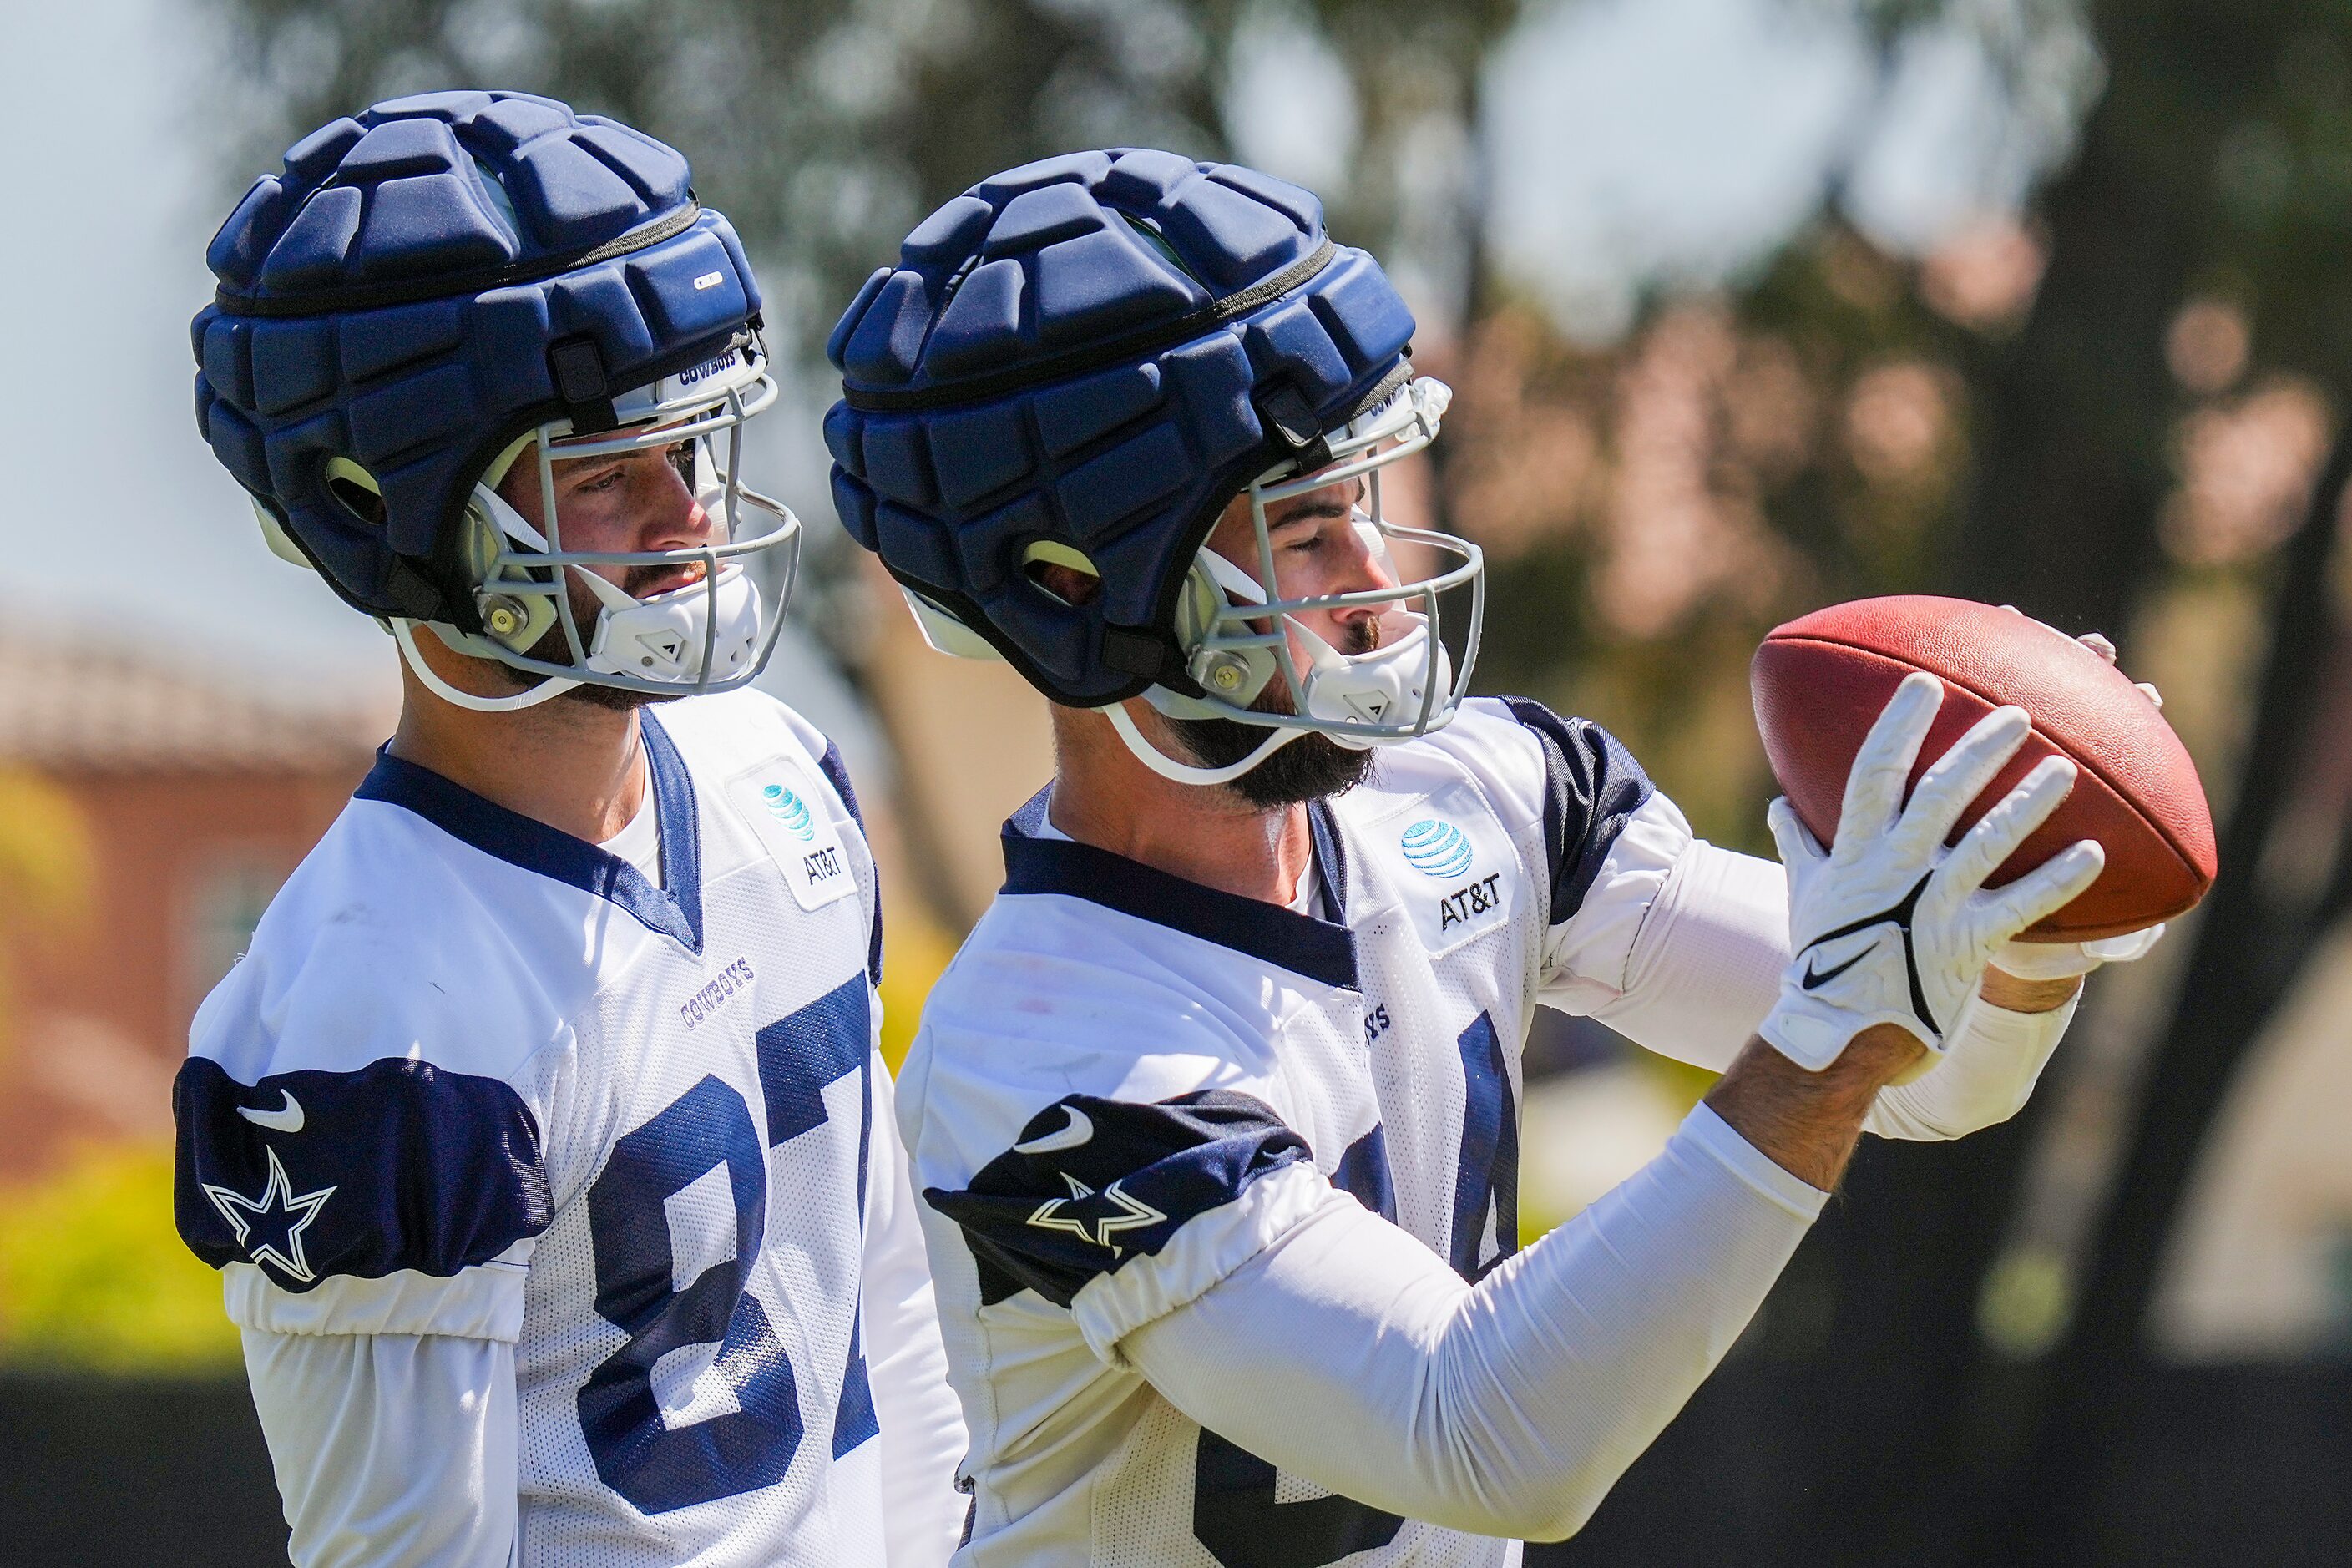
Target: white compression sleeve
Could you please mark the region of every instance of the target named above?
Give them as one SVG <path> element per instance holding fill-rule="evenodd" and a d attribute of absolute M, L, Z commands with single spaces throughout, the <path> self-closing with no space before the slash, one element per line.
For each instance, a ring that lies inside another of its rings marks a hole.
<path fill-rule="evenodd" d="M 1789 959 L 1786 879 L 1780 865 L 1693 840 L 1675 855 L 1627 953 L 1622 989 L 1614 996 L 1597 993 L 1590 982 L 1570 981 L 1567 1000 L 1654 1052 L 1717 1071 L 1724 1071 L 1769 1009 Z M 1943 1061 L 1921 1079 L 1880 1091 L 1864 1130 L 1879 1137 L 1929 1141 L 1958 1138 L 2005 1121 L 2022 1107 L 2074 1014 L 2074 1003 L 2049 1013 L 2018 1014 L 1975 999 L 1963 1012 Z"/>
<path fill-rule="evenodd" d="M 871 1065 L 875 1085 L 862 1310 L 866 1333 L 869 1377 L 880 1428 L 885 1544 L 890 1568 L 939 1568 L 953 1553 L 961 1537 L 968 1500 L 955 1488 L 955 1472 L 969 1441 L 957 1396 L 946 1379 L 946 1363 L 925 1247 L 897 1126 L 890 1079 L 877 1053 Z"/>
<path fill-rule="evenodd" d="M 1772 1006 L 1790 956 L 1786 879 L 1780 865 L 1694 840 L 1676 856 L 1628 952 L 1619 994 L 1583 1010 L 1654 1052 L 1719 1072 L 1725 1070 Z"/>
<path fill-rule="evenodd" d="M 1128 1335 L 1118 1352 L 1180 1410 L 1258 1457 L 1321 1486 L 1389 1511 L 1478 1533 L 1548 1541 L 1572 1533 L 1714 1367 L 1749 1321 L 1826 1198 L 1779 1168 L 1702 1104 L 1652 1164 L 1472 1289 L 1423 1244 L 1337 1192 L 1263 1252 L 1200 1297 Z"/>
<path fill-rule="evenodd" d="M 1964 1009 L 1943 1061 L 1920 1079 L 1880 1090 L 1864 1123 L 1864 1131 L 1884 1138 L 1920 1141 L 1954 1140 L 2009 1120 L 2025 1104 L 2075 1011 L 2080 994 L 2053 1012 L 2020 1014 L 1972 998 Z"/>
<path fill-rule="evenodd" d="M 518 1436 L 512 1344 L 499 1341 L 448 1336 L 283 1334 L 247 1328 L 241 1331 L 248 1373 L 291 1532 L 289 1554 L 300 1568 L 506 1568 L 513 1554 L 518 1509 Z"/>

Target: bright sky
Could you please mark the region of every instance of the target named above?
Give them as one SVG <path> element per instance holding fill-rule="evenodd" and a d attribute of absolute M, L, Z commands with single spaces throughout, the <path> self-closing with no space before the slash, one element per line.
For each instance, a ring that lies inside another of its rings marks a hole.
<path fill-rule="evenodd" d="M 1783 0 L 1583 0 L 1534 8 L 1517 46 L 1500 51 L 1486 80 L 1487 144 L 1497 201 L 1493 237 L 1501 262 L 1546 299 L 1571 329 L 1604 338 L 1622 328 L 1643 283 L 1712 285 L 1758 262 L 1818 204 L 1830 159 L 1865 126 L 1848 195 L 1848 215 L 1890 247 L 1918 253 L 1972 219 L 2015 205 L 2036 174 L 2063 150 L 2072 96 L 2087 85 L 2091 66 L 2080 39 L 2062 35 L 2030 56 L 2017 114 L 2003 114 L 2000 86 L 1974 41 L 1956 25 L 1915 37 L 1899 55 L 1893 85 L 1874 116 L 1871 56 L 1840 7 Z M 1953 7 L 1961 16 L 2000 15 L 1997 3 Z"/>
<path fill-rule="evenodd" d="M 11 79 L 0 99 L 0 138 L 39 153 L 16 161 L 11 206 L 28 222 L 0 250 L 0 290 L 13 301 L 6 374 L 0 375 L 0 422 L 16 434 L 15 475 L 0 494 L 0 611 L 15 625 L 59 626 L 75 637 L 175 644 L 211 662 L 348 679 L 355 668 L 382 665 L 383 636 L 303 574 L 267 555 L 243 496 L 217 468 L 194 429 L 188 321 L 210 291 L 201 251 L 218 218 L 220 180 L 208 156 L 217 133 L 203 128 L 184 71 L 202 47 L 187 12 L 163 0 L 83 0 L 31 8 L 12 26 Z"/>
<path fill-rule="evenodd" d="M 187 321 L 210 290 L 200 252 L 233 195 L 216 165 L 222 104 L 198 100 L 202 14 L 159 0 L 85 0 L 30 9 L 11 32 L 11 79 L 0 99 L 0 137 L 44 154 L 22 161 L 11 206 L 32 218 L 0 251 L 0 295 L 14 302 L 0 411 L 19 458 L 0 505 L 0 616 L 86 637 L 135 639 L 256 679 L 329 687 L 389 679 L 389 643 L 308 575 L 266 553 L 242 496 L 214 463 L 193 428 Z M 1499 256 L 1583 331 L 1602 336 L 1622 321 L 1643 279 L 1716 282 L 1765 254 L 1814 203 L 1822 155 L 1864 82 L 1859 45 L 1821 8 L 1778 0 L 1540 0 L 1488 79 Z M 1892 124 L 1857 181 L 1862 218 L 1891 241 L 1917 247 L 2021 185 L 2025 158 L 1986 139 L 1986 79 L 1971 51 L 1950 41 L 1921 50 L 1904 76 Z M 1276 27 L 1266 52 L 1289 54 L 1279 91 L 1237 81 L 1234 103 L 1259 105 L 1239 127 L 1244 153 L 1311 182 L 1337 178 L 1328 95 L 1298 91 L 1301 58 Z M 785 494 L 816 528 L 831 526 L 814 424 L 777 443 Z M 815 663 L 803 647 L 787 654 L 786 680 L 815 696 Z M 1311 125 L 1284 111 L 1316 102 Z M 807 705 L 836 708 L 837 689 Z"/>

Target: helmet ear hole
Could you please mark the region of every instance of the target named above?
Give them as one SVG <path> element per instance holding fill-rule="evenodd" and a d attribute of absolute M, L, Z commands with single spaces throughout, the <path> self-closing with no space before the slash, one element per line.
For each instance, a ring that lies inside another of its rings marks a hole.
<path fill-rule="evenodd" d="M 1186 658 L 1187 674 L 1212 698 L 1239 708 L 1250 705 L 1277 674 L 1276 656 L 1265 647 L 1208 647 L 1206 641 L 1222 628 L 1223 611 L 1237 605 L 1264 602 L 1264 591 L 1245 573 L 1225 562 L 1205 545 L 1197 552 L 1177 615 L 1177 637 Z"/>
<path fill-rule="evenodd" d="M 1031 542 L 1023 551 L 1022 566 L 1025 577 L 1042 591 L 1065 605 L 1079 608 L 1092 602 L 1100 593 L 1101 573 L 1089 557 L 1075 547 L 1049 539 Z"/>
<path fill-rule="evenodd" d="M 464 513 L 466 570 L 476 585 L 473 597 L 486 636 L 512 651 L 525 653 L 556 623 L 558 613 L 551 596 L 531 590 L 552 578 L 553 568 L 530 568 L 510 563 L 501 568 L 499 561 L 507 547 L 503 531 L 492 518 L 483 487 L 478 485 L 474 500 Z"/>
<path fill-rule="evenodd" d="M 324 468 L 323 487 L 339 506 L 356 521 L 377 530 L 384 527 L 388 517 L 380 484 L 367 469 L 346 457 L 329 458 Z"/>

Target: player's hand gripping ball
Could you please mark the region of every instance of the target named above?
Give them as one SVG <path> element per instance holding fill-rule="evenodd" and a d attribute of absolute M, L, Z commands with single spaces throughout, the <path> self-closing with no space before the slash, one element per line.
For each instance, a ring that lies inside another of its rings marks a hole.
<path fill-rule="evenodd" d="M 2080 896 L 2097 876 L 2104 858 L 2097 844 L 2080 841 L 2002 890 L 1987 890 L 1986 878 L 2053 815 L 2079 771 L 2063 756 L 2046 756 L 1950 847 L 1955 822 L 2021 748 L 2031 722 L 2015 706 L 2000 706 L 1972 726 L 1906 791 L 1944 696 L 1941 680 L 1917 670 L 1901 680 L 1860 747 L 1843 789 L 1833 844 L 1825 850 L 1782 797 L 1770 804 L 1769 821 L 1788 875 L 1792 961 L 1782 977 L 1780 997 L 1759 1028 L 1761 1036 L 1798 1064 L 1816 1071 L 1836 1058 L 1853 1037 L 1874 1025 L 1893 1025 L 1911 1034 L 1929 1049 L 1910 1078 L 1934 1065 L 1993 955 L 2024 929 Z"/>
<path fill-rule="evenodd" d="M 1991 888 L 2015 881 L 2079 839 L 2095 840 L 2105 852 L 2105 869 L 2086 892 L 2021 934 L 2027 942 L 2091 943 L 2146 930 L 2184 913 L 2204 895 L 2217 869 L 2211 817 L 2196 769 L 2152 694 L 2116 669 L 2104 638 L 2078 640 L 2010 609 L 1939 597 L 1898 595 L 1830 606 L 1777 627 L 1759 648 L 1751 667 L 1751 694 L 1768 759 L 1795 814 L 1818 842 L 1832 842 L 1850 768 L 1866 735 L 1906 673 L 1923 669 L 1944 681 L 1944 699 L 1909 773 L 1909 787 L 1972 725 L 2002 704 L 2023 708 L 2032 724 L 2018 752 L 1958 817 L 1950 836 L 1954 842 L 2046 757 L 2065 755 L 2080 771 L 2072 793 L 1987 880 Z"/>

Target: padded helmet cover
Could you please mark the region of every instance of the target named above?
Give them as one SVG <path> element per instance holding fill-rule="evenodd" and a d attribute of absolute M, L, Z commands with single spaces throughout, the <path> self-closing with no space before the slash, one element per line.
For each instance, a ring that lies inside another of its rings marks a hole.
<path fill-rule="evenodd" d="M 982 182 L 931 214 L 903 242 L 898 265 L 874 273 L 841 320 L 827 346 L 845 389 L 825 420 L 836 509 L 846 528 L 903 583 L 961 617 L 1055 702 L 1095 707 L 1139 694 L 1155 683 L 1192 691 L 1172 627 L 1181 587 L 1220 510 L 1252 479 L 1307 448 L 1402 380 L 1414 320 L 1373 258 L 1327 239 L 1319 201 L 1305 190 L 1240 166 L 1202 163 L 1160 151 L 1115 149 L 1046 159 Z M 1041 540 L 1081 550 L 1100 570 L 1102 591 L 1086 606 L 1066 605 L 1026 577 L 1024 552 Z"/>
<path fill-rule="evenodd" d="M 760 295 L 739 241 L 725 218 L 695 205 L 684 157 L 650 136 L 545 98 L 509 92 L 453 91 L 390 100 L 314 131 L 286 153 L 282 172 L 256 181 L 206 252 L 219 290 L 193 323 L 197 426 L 226 468 L 270 511 L 344 600 L 365 612 L 478 627 L 458 524 L 476 479 L 510 441 L 552 419 L 593 430 L 614 396 L 713 355 L 757 323 Z M 379 482 L 384 516 L 373 521 L 330 490 L 325 468 L 338 456 L 358 463 Z"/>

